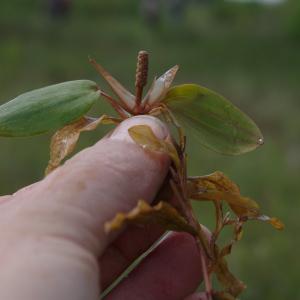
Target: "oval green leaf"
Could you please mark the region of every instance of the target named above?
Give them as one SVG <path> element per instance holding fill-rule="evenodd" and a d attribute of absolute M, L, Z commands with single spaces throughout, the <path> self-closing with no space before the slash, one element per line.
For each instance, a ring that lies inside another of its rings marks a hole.
<path fill-rule="evenodd" d="M 82 117 L 91 107 L 100 96 L 100 92 L 96 83 L 88 80 L 76 80 L 53 85 L 25 93 L 6 103 L 0 106 L 0 136 L 13 137 L 19 137 L 30 136 L 47 132 L 53 129 L 60 128 Z"/>
<path fill-rule="evenodd" d="M 168 107 L 182 126 L 187 127 L 187 133 L 192 130 L 198 138 L 201 144 L 217 152 L 230 155 L 238 155 L 253 150 L 258 146 L 263 144 L 263 137 L 258 127 L 250 118 L 222 96 L 208 89 L 195 84 L 185 84 L 171 88 L 162 102 Z"/>

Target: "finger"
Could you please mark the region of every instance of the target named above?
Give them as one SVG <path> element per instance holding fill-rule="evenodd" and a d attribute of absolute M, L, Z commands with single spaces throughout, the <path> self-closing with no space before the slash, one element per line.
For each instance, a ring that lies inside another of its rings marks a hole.
<path fill-rule="evenodd" d="M 0 196 L 0 204 L 4 203 L 10 199 L 12 197 L 9 195 L 5 195 L 7 196 Z"/>
<path fill-rule="evenodd" d="M 168 134 L 165 126 L 157 119 L 148 116 L 131 118 L 125 121 L 115 130 L 111 136 L 100 141 L 94 146 L 82 151 L 69 160 L 66 164 L 52 173 L 43 180 L 32 187 L 14 195 L 14 198 L 24 199 L 17 204 L 19 212 L 16 225 L 29 222 L 31 226 L 30 231 L 37 230 L 41 233 L 52 235 L 58 234 L 87 247 L 96 254 L 100 255 L 110 241 L 103 229 L 103 224 L 114 217 L 117 212 L 128 211 L 134 207 L 139 199 L 151 202 L 161 185 L 168 170 L 169 158 L 163 154 L 147 153 L 131 139 L 128 133 L 128 129 L 137 124 L 145 124 L 150 126 L 158 138 L 165 138 Z M 10 202 L 11 206 L 15 206 L 15 202 Z M 32 219 L 32 215 L 37 216 Z"/>
<path fill-rule="evenodd" d="M 101 286 L 103 290 L 122 274 L 131 263 L 153 245 L 153 243 L 159 239 L 165 231 L 159 225 L 149 225 L 142 228 L 134 225 L 130 225 L 105 251 L 100 260 L 101 278 Z M 211 237 L 211 233 L 206 227 L 202 226 L 202 231 L 209 241 Z"/>
<path fill-rule="evenodd" d="M 208 299 L 205 293 L 203 292 L 201 293 L 195 293 L 191 295 L 190 295 L 183 300 L 206 300 Z"/>
<path fill-rule="evenodd" d="M 103 291 L 107 287 L 125 271 L 130 264 L 137 258 L 152 246 L 154 242 L 160 238 L 164 231 L 160 226 L 155 225 L 151 225 L 143 227 L 139 227 L 134 225 L 130 225 L 114 242 L 109 245 L 100 259 L 101 281 L 101 287 Z"/>
<path fill-rule="evenodd" d="M 139 300 L 137 299 L 150 300 L 180 300 L 193 292 L 197 287 L 202 279 L 200 255 L 195 241 L 193 237 L 186 233 L 172 233 L 158 245 L 140 265 L 105 298 L 105 300 L 124 299 Z"/>
<path fill-rule="evenodd" d="M 101 279 L 101 286 L 103 290 L 109 285 L 137 258 L 152 246 L 154 242 L 160 238 L 165 231 L 162 227 L 157 224 L 150 224 L 142 226 L 138 226 L 131 224 L 125 230 L 114 242 L 109 245 L 100 259 Z M 169 191 L 164 184 L 156 196 L 156 199 L 166 199 Z M 164 181 L 168 181 L 167 177 Z"/>
<path fill-rule="evenodd" d="M 163 138 L 169 135 L 164 125 L 155 118 L 146 116 L 128 119 L 117 128 L 110 137 L 102 140 L 95 145 L 79 153 L 71 159 L 63 166 L 32 187 L 15 194 L 10 199 L 1 205 L 0 216 L 0 255 L 4 258 L 0 272 L 0 298 L 8 299 L 7 295 L 24 299 L 44 299 L 97 299 L 99 292 L 99 273 L 98 259 L 113 238 L 106 236 L 103 229 L 104 222 L 114 217 L 117 212 L 131 210 L 141 198 L 151 202 L 159 189 L 168 170 L 169 159 L 166 155 L 147 152 L 133 142 L 128 134 L 128 128 L 138 124 L 144 124 L 150 126 L 158 138 Z M 27 278 L 24 274 L 30 274 Z"/>

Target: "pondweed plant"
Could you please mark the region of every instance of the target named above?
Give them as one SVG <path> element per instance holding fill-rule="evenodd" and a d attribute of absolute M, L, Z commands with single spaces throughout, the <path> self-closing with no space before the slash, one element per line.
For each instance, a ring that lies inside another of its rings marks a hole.
<path fill-rule="evenodd" d="M 246 286 L 230 272 L 225 257 L 231 253 L 232 246 L 241 239 L 243 226 L 247 220 L 256 220 L 268 222 L 277 229 L 283 229 L 283 224 L 277 219 L 262 214 L 257 203 L 252 199 L 242 196 L 237 185 L 222 173 L 218 171 L 209 175 L 192 177 L 187 176 L 186 153 L 186 138 L 184 128 L 189 127 L 189 132 L 196 135 L 198 143 L 223 154 L 236 155 L 250 151 L 263 144 L 263 137 L 258 127 L 250 118 L 222 96 L 208 89 L 195 84 L 186 84 L 170 87 L 179 68 L 175 66 L 153 82 L 148 92 L 143 98 L 143 90 L 147 83 L 148 71 L 148 52 L 139 51 L 135 86 L 136 90 L 134 95 L 126 89 L 99 64 L 94 59 L 90 59 L 91 63 L 110 86 L 117 97 L 115 98 L 102 91 L 96 83 L 88 80 L 77 80 L 49 86 L 23 94 L 0 106 L 0 136 L 11 137 L 19 137 L 30 136 L 56 130 L 52 138 L 50 148 L 50 158 L 46 171 L 46 175 L 59 166 L 65 157 L 73 151 L 81 132 L 93 130 L 100 124 L 117 124 L 135 115 L 150 115 L 159 117 L 169 126 L 175 128 L 175 133 L 171 140 L 158 140 L 149 126 L 143 125 L 131 127 L 129 133 L 133 140 L 146 151 L 163 152 L 170 156 L 172 163 L 162 191 L 152 205 L 141 199 L 132 211 L 118 213 L 113 220 L 105 224 L 106 233 L 122 228 L 127 223 L 141 224 L 158 223 L 166 230 L 184 231 L 194 236 L 200 251 L 207 299 L 236 299 Z M 193 212 L 191 202 L 192 201 L 211 201 L 215 208 L 215 227 L 208 239 Z M 101 98 L 109 102 L 119 116 L 115 117 L 103 115 L 98 119 L 86 116 L 92 105 Z M 217 244 L 221 231 L 228 226 L 233 226 L 233 239 L 221 249 Z M 216 292 L 212 287 L 211 280 L 213 272 L 224 289 Z M 225 211 L 224 201 L 235 216 Z"/>

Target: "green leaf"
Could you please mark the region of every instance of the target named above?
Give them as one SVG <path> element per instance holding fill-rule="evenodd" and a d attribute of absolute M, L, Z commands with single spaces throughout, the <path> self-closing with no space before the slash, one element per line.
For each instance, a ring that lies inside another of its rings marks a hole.
<path fill-rule="evenodd" d="M 199 137 L 201 144 L 213 150 L 224 154 L 235 155 L 247 152 L 253 150 L 258 146 L 263 144 L 263 137 L 259 129 L 251 119 L 226 99 L 216 93 L 198 85 L 192 84 L 185 84 L 171 88 L 162 102 L 168 107 L 178 120 L 181 125 L 187 127 Z"/>
<path fill-rule="evenodd" d="M 100 91 L 95 82 L 87 80 L 77 80 L 53 85 L 25 93 L 6 103 L 0 106 L 0 136 L 15 137 L 30 136 L 46 132 L 50 130 L 60 128 L 81 118 L 91 107 L 100 96 Z"/>

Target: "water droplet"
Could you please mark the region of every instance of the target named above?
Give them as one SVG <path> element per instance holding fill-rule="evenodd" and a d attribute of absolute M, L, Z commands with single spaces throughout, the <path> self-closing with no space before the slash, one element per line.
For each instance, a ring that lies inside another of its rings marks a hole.
<path fill-rule="evenodd" d="M 263 138 L 259 138 L 258 140 L 258 144 L 261 145 L 265 144 L 264 143 L 264 139 Z"/>

